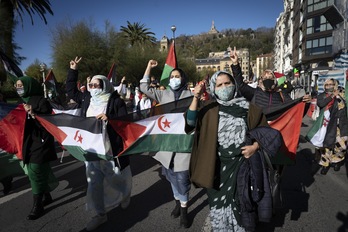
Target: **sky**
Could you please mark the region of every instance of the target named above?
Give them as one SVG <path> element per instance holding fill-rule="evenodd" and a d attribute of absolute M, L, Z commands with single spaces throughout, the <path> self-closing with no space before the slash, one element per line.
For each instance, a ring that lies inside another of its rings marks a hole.
<path fill-rule="evenodd" d="M 256 29 L 260 27 L 274 27 L 277 19 L 284 8 L 282 0 L 264 0 L 260 1 L 250 0 L 235 1 L 229 0 L 201 1 L 189 0 L 166 1 L 160 0 L 130 0 L 108 1 L 83 0 L 79 1 L 69 0 L 51 0 L 51 7 L 54 13 L 54 16 L 49 15 L 45 16 L 48 22 L 46 25 L 37 15 L 34 15 L 34 25 L 32 25 L 29 16 L 23 17 L 23 24 L 20 22 L 15 30 L 15 36 L 14 40 L 21 49 L 16 52 L 21 56 L 26 57 L 26 60 L 22 61 L 20 68 L 24 70 L 37 59 L 41 62 L 44 62 L 49 68 L 52 61 L 51 56 L 51 43 L 52 39 L 51 32 L 56 26 L 69 20 L 73 22 L 77 22 L 84 20 L 93 22 L 94 26 L 104 32 L 105 21 L 109 21 L 118 32 L 121 26 L 126 26 L 128 21 L 132 23 L 138 22 L 145 25 L 151 32 L 155 33 L 155 37 L 159 40 L 165 35 L 171 39 L 173 35 L 171 27 L 176 26 L 175 36 L 200 34 L 209 31 L 213 20 L 217 30 L 232 29 Z"/>

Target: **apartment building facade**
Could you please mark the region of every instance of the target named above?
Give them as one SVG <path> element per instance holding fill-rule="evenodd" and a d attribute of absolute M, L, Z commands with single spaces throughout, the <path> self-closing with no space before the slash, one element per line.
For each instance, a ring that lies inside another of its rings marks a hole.
<path fill-rule="evenodd" d="M 281 13 L 277 21 L 275 40 L 276 43 L 274 51 L 275 55 L 275 69 L 281 71 L 288 72 L 292 76 L 291 70 L 294 68 L 300 70 L 300 77 L 304 84 L 310 91 L 310 84 L 313 80 L 313 76 L 317 75 L 321 72 L 326 72 L 332 68 L 334 58 L 347 50 L 347 40 L 348 36 L 347 23 L 348 12 L 347 11 L 347 0 L 284 0 L 284 12 Z"/>

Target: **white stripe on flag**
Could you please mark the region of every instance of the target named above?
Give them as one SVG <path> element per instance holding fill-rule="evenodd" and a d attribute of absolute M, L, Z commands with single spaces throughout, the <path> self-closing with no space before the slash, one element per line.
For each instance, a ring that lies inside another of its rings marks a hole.
<path fill-rule="evenodd" d="M 64 132 L 67 136 L 63 142 L 62 143 L 63 146 L 75 146 L 80 147 L 84 150 L 93 153 L 104 155 L 108 152 L 105 150 L 103 134 L 102 133 L 98 134 L 91 133 L 91 132 L 75 128 L 69 127 L 57 127 Z"/>
<path fill-rule="evenodd" d="M 184 118 L 183 113 L 169 113 L 171 114 L 167 114 L 159 115 L 147 118 L 146 119 L 135 122 L 136 123 L 142 125 L 146 127 L 146 129 L 142 136 L 146 135 L 161 134 L 186 134 L 184 130 L 185 126 L 185 122 Z"/>
<path fill-rule="evenodd" d="M 57 114 L 61 113 L 73 115 L 79 116 L 81 113 L 81 108 L 76 108 L 78 109 L 64 110 L 53 109 L 54 113 Z"/>

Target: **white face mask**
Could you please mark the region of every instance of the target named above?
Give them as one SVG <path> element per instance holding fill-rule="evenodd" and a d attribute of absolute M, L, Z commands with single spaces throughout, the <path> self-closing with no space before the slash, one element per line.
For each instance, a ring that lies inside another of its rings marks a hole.
<path fill-rule="evenodd" d="M 96 88 L 91 89 L 89 90 L 91 95 L 91 97 L 93 97 L 101 94 L 102 93 L 102 89 Z"/>
<path fill-rule="evenodd" d="M 52 94 L 48 94 L 48 97 L 51 98 L 52 98 Z"/>
<path fill-rule="evenodd" d="M 24 88 L 17 88 L 16 90 L 18 95 L 21 96 L 25 95 L 24 94 Z"/>
<path fill-rule="evenodd" d="M 170 87 L 174 90 L 180 89 L 179 88 L 181 85 L 181 79 L 179 78 L 171 78 L 169 84 Z"/>

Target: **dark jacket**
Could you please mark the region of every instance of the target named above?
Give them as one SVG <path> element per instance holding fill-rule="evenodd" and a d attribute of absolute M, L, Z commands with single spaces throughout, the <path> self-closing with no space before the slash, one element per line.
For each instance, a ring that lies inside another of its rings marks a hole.
<path fill-rule="evenodd" d="M 275 156 L 283 143 L 281 134 L 278 130 L 268 127 L 257 127 L 247 133 L 247 144 L 251 144 L 255 140 L 258 142 L 261 148 L 252 156 L 244 161 L 240 167 L 237 179 L 237 189 L 239 200 L 241 207 L 241 213 L 242 225 L 249 231 L 254 231 L 256 224 L 256 218 L 262 222 L 270 222 L 272 215 L 272 194 L 269 176 L 270 174 L 267 163 L 265 160 L 265 155 Z"/>
<path fill-rule="evenodd" d="M 109 120 L 115 119 L 119 117 L 124 116 L 127 114 L 127 110 L 126 105 L 123 99 L 121 99 L 119 94 L 115 90 L 110 97 L 107 106 L 107 110 L 106 114 Z M 114 156 L 115 156 L 123 150 L 123 142 L 121 136 L 114 130 L 110 124 L 107 124 L 107 129 L 110 141 L 112 141 L 111 145 Z M 121 156 L 117 159 L 119 159 L 120 165 L 121 170 L 128 166 L 129 164 L 129 157 L 127 156 Z M 117 163 L 116 161 L 116 165 L 118 165 Z"/>
<path fill-rule="evenodd" d="M 42 164 L 57 159 L 57 155 L 55 149 L 54 137 L 36 120 L 28 116 L 25 123 L 24 135 L 23 148 L 23 155 L 24 163 L 29 163 Z M 27 104 L 31 105 L 34 113 L 38 115 L 43 114 L 52 114 L 52 109 L 50 103 L 42 96 L 31 96 Z"/>
<path fill-rule="evenodd" d="M 74 100 L 74 101 L 80 105 L 81 109 L 81 116 L 86 116 L 86 114 L 88 107 L 90 103 L 90 98 L 91 98 L 90 94 L 87 90 L 83 92 L 79 91 L 77 87 L 78 75 L 78 70 L 69 69 L 67 77 L 66 86 L 66 90 L 69 98 Z"/>
<path fill-rule="evenodd" d="M 277 106 L 285 102 L 292 101 L 291 97 L 286 93 L 278 92 L 272 92 L 264 91 L 260 88 L 259 87 L 255 88 L 252 87 L 243 81 L 242 73 L 240 69 L 240 65 L 232 65 L 231 68 L 238 87 L 239 93 L 249 101 L 253 102 L 253 103 L 262 108 L 264 113 L 267 114 L 271 106 L 272 107 Z"/>
<path fill-rule="evenodd" d="M 82 92 L 78 90 L 77 85 L 78 75 L 78 71 L 76 70 L 69 69 L 67 78 L 66 85 L 68 96 L 80 105 L 82 110 L 81 115 L 85 117 L 88 107 L 89 107 L 91 95 L 88 91 Z M 121 99 L 119 94 L 115 90 L 111 95 L 108 101 L 106 112 L 108 119 L 114 119 L 118 117 L 126 115 L 127 113 L 126 105 L 123 99 Z M 107 124 L 107 130 L 109 138 L 111 142 L 112 151 L 115 157 L 119 152 L 123 150 L 123 144 L 122 139 L 115 131 L 110 124 Z M 120 168 L 121 170 L 129 165 L 129 156 L 120 156 L 118 159 L 121 167 Z M 115 165 L 118 166 L 118 162 L 115 162 Z"/>
<path fill-rule="evenodd" d="M 334 148 L 336 141 L 337 130 L 337 126 L 338 126 L 340 130 L 341 136 L 348 136 L 348 125 L 347 110 L 346 106 L 342 109 L 338 110 L 338 101 L 343 101 L 340 99 L 334 98 L 334 101 L 332 106 L 330 109 L 330 119 L 327 127 L 327 131 L 323 142 L 323 147 L 330 148 Z M 317 104 L 320 109 L 322 109 L 326 107 L 333 99 L 333 98 L 329 96 L 330 95 L 324 92 L 317 96 Z M 339 124 L 337 123 L 339 120 Z"/>

